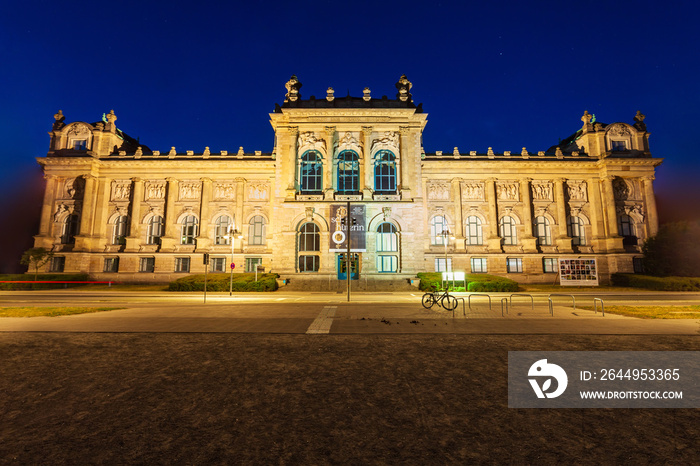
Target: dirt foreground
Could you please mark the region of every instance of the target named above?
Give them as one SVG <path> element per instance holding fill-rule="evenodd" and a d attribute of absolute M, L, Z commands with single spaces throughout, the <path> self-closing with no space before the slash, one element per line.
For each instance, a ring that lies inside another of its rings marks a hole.
<path fill-rule="evenodd" d="M 700 409 L 508 409 L 507 404 L 507 350 L 700 350 L 699 336 L 351 335 L 0 333 L 0 464 L 350 464 L 567 463 L 692 464 L 700 457 Z"/>

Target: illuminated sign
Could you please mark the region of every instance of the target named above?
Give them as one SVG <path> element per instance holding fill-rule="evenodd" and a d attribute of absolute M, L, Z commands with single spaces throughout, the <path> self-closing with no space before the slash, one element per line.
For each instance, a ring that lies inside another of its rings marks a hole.
<path fill-rule="evenodd" d="M 597 264 L 595 259 L 584 259 L 579 258 L 575 259 L 559 259 L 559 265 L 560 285 L 565 286 L 598 286 L 599 284 Z"/>

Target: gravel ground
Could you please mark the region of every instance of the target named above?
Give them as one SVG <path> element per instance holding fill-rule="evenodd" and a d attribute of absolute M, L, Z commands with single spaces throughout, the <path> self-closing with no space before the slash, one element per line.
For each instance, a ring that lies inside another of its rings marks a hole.
<path fill-rule="evenodd" d="M 467 462 L 504 463 L 563 463 L 696 464 L 700 453 L 700 410 L 696 409 L 508 409 L 507 404 L 507 350 L 700 350 L 700 336 L 385 335 L 351 335 L 0 333 L 0 463 L 22 464 L 450 464 Z"/>

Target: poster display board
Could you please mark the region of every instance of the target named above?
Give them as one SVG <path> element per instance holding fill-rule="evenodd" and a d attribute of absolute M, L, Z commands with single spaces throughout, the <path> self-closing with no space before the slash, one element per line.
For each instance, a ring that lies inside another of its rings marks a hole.
<path fill-rule="evenodd" d="M 596 259 L 588 258 L 586 259 L 580 258 L 574 259 L 559 259 L 559 267 L 560 285 L 565 286 L 599 286 L 598 270 Z"/>
<path fill-rule="evenodd" d="M 346 225 L 348 218 L 348 213 L 347 204 L 342 204 L 338 205 L 331 205 L 331 213 L 330 240 L 329 251 L 343 253 L 347 252 L 347 245 L 348 227 L 350 227 L 351 252 L 366 252 L 366 239 L 365 235 L 366 229 L 365 206 L 359 205 L 351 204 L 350 209 L 350 217 L 349 221 L 350 225 Z"/>

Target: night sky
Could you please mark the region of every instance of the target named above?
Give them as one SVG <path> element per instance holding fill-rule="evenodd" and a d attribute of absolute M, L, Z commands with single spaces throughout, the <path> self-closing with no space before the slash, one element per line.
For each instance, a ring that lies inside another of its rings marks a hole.
<path fill-rule="evenodd" d="M 16 214 L 37 212 L 35 186 L 42 186 L 35 157 L 46 155 L 53 115 L 61 108 L 69 121 L 95 122 L 114 108 L 119 128 L 153 150 L 221 150 L 272 151 L 273 137 L 268 115 L 285 97 L 284 83 L 295 73 L 302 83 L 301 96 L 322 98 L 330 85 L 338 96 L 361 96 L 364 87 L 370 87 L 373 97 L 396 96 L 395 82 L 404 73 L 413 84 L 413 98 L 429 115 L 423 143 L 427 152 L 485 150 L 543 151 L 581 128 L 583 110 L 594 113 L 600 122 L 632 122 L 637 109 L 645 113 L 653 156 L 665 158 L 655 182 L 662 221 L 698 217 L 699 208 L 678 202 L 685 193 L 699 198 L 700 156 L 695 149 L 700 127 L 699 109 L 700 43 L 697 22 L 700 9 L 695 2 L 600 1 L 482 2 L 153 2 L 37 2 L 29 0 L 6 5 L 0 18 L 0 162 L 0 193 L 25 202 Z"/>

